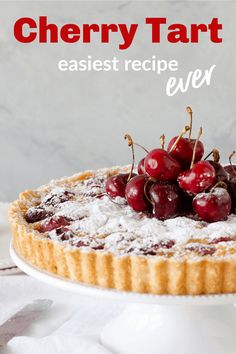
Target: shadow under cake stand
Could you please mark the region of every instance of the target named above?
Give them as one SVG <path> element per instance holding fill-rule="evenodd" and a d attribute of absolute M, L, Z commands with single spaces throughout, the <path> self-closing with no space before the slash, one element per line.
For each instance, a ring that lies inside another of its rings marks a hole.
<path fill-rule="evenodd" d="M 116 354 L 236 354 L 236 312 L 234 304 L 236 301 L 236 294 L 200 296 L 181 296 L 161 295 L 141 294 L 129 292 L 124 292 L 85 285 L 53 275 L 45 271 L 40 270 L 28 263 L 19 256 L 11 245 L 10 252 L 12 259 L 19 268 L 26 273 L 39 280 L 62 289 L 83 295 L 111 299 L 125 302 L 127 304 L 123 312 L 117 317 L 105 326 L 101 333 L 101 340 L 102 344 Z"/>

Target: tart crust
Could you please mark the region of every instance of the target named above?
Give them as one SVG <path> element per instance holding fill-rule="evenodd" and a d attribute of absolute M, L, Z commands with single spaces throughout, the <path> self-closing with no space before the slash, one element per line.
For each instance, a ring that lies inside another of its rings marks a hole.
<path fill-rule="evenodd" d="M 9 212 L 9 220 L 12 232 L 14 249 L 24 259 L 31 264 L 50 273 L 82 283 L 125 291 L 130 291 L 142 293 L 179 295 L 193 295 L 227 293 L 236 293 L 236 260 L 232 257 L 215 258 L 208 255 L 195 260 L 186 258 L 178 259 L 157 256 L 131 255 L 118 256 L 112 253 L 98 251 L 94 250 L 86 251 L 76 248 L 69 249 L 62 243 L 54 242 L 32 228 L 25 220 L 26 205 L 39 197 L 37 191 L 28 190 L 19 194 L 19 199 L 12 203 Z M 95 176 L 94 172 L 88 171 L 72 177 L 58 180 L 57 185 L 65 183 L 73 183 Z M 118 169 L 113 167 L 111 174 L 117 173 Z"/>

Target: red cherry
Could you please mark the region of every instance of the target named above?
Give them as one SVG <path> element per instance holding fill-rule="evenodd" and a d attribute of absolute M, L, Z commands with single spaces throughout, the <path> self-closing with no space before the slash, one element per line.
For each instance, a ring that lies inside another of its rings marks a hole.
<path fill-rule="evenodd" d="M 180 196 L 179 189 L 176 185 L 172 184 L 162 184 L 157 182 L 152 185 L 149 192 L 150 198 L 153 202 L 153 215 L 157 218 L 163 220 L 175 217 L 178 213 L 180 205 Z"/>
<path fill-rule="evenodd" d="M 141 175 L 146 173 L 144 164 L 145 158 L 141 159 L 137 167 L 138 174 Z"/>
<path fill-rule="evenodd" d="M 193 200 L 193 207 L 195 211 L 199 216 L 203 220 L 207 222 L 215 222 L 219 221 L 226 220 L 230 213 L 231 205 L 231 199 L 229 193 L 223 188 L 215 188 L 209 193 L 202 193 L 197 195 Z"/>
<path fill-rule="evenodd" d="M 181 173 L 178 178 L 178 182 L 180 187 L 185 191 L 191 194 L 195 195 L 204 191 L 208 189 L 214 185 L 216 180 L 216 175 L 214 167 L 207 161 L 199 161 L 190 169 Z"/>
<path fill-rule="evenodd" d="M 70 220 L 67 218 L 63 216 L 54 216 L 48 219 L 42 224 L 41 225 L 39 231 L 43 233 L 45 232 L 49 232 L 60 227 L 69 225 L 70 224 Z"/>
<path fill-rule="evenodd" d="M 228 184 L 228 190 L 231 197 L 232 205 L 231 212 L 235 214 L 236 214 L 236 164 L 235 166 L 232 162 L 232 158 L 235 154 L 235 151 L 234 151 L 230 154 L 229 159 L 230 164 L 225 166 L 224 165 L 224 170 L 226 171 L 228 179 L 227 186 Z"/>
<path fill-rule="evenodd" d="M 180 215 L 183 216 L 189 216 L 193 214 L 193 210 L 192 205 L 193 196 L 187 193 L 181 189 L 180 190 L 180 201 L 181 199 L 180 206 Z"/>
<path fill-rule="evenodd" d="M 144 189 L 145 185 L 149 178 L 145 175 L 139 175 L 134 177 L 127 183 L 127 185 L 125 191 L 125 196 L 128 203 L 130 207 L 132 207 L 135 211 L 142 212 L 148 211 L 150 208 L 150 204 L 147 199 L 145 195 Z"/>
<path fill-rule="evenodd" d="M 127 180 L 129 176 L 129 174 L 127 173 L 125 174 L 120 174 L 109 177 L 106 183 L 106 191 L 108 195 L 112 198 L 121 197 L 125 197 L 125 189 L 127 184 Z"/>
<path fill-rule="evenodd" d="M 190 139 L 181 137 L 178 142 L 176 146 L 174 147 L 172 151 L 170 151 L 175 142 L 179 137 L 177 136 L 173 138 L 172 138 L 168 145 L 167 151 L 169 151 L 170 155 L 180 163 L 182 168 L 184 169 L 189 167 L 191 163 L 193 154 L 194 147 L 196 142 L 196 139 Z M 196 146 L 196 150 L 195 161 L 196 162 L 200 161 L 204 153 L 204 146 L 202 142 L 198 141 Z"/>
<path fill-rule="evenodd" d="M 232 205 L 231 212 L 235 214 L 236 214 L 236 175 L 231 175 L 231 178 L 229 175 L 229 179 L 227 183 L 228 186 L 228 190 L 231 198 Z"/>
<path fill-rule="evenodd" d="M 180 171 L 180 163 L 170 156 L 168 152 L 162 149 L 155 149 L 151 151 L 150 151 L 145 158 L 144 164 L 145 166 L 146 173 L 150 176 L 157 179 L 161 180 L 165 180 L 167 181 L 176 179 Z"/>
<path fill-rule="evenodd" d="M 216 183 L 221 182 L 225 182 L 226 184 L 228 177 L 227 173 L 222 165 L 218 162 L 211 160 L 206 160 L 214 167 L 216 175 Z"/>
<path fill-rule="evenodd" d="M 232 177 L 236 177 L 236 165 L 231 164 L 229 165 L 224 166 L 224 169 L 228 175 L 228 178 Z"/>

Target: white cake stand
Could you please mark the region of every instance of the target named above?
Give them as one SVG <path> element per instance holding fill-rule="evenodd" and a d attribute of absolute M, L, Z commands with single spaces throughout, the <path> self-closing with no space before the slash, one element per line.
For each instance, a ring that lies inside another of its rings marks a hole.
<path fill-rule="evenodd" d="M 100 296 L 104 298 L 123 301 L 127 303 L 125 310 L 116 318 L 111 322 L 106 325 L 101 334 L 101 341 L 103 345 L 110 349 L 116 354 L 236 354 L 236 312 L 233 303 L 236 302 L 236 294 L 204 296 L 172 296 L 141 294 L 108 290 L 93 286 L 88 286 L 52 275 L 36 268 L 24 261 L 15 251 L 11 245 L 10 253 L 13 260 L 20 269 L 26 273 L 42 281 L 65 290 L 94 297 Z"/>

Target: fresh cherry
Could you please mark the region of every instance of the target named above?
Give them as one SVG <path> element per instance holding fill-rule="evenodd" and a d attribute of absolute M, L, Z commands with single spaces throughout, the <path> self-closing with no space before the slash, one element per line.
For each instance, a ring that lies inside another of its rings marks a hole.
<path fill-rule="evenodd" d="M 236 177 L 236 165 L 232 163 L 232 159 L 234 155 L 235 157 L 236 151 L 234 151 L 230 154 L 229 159 L 229 165 L 224 166 L 225 171 L 227 172 L 229 180 L 232 177 Z"/>
<path fill-rule="evenodd" d="M 142 158 L 139 163 L 137 167 L 137 171 L 139 175 L 145 174 L 146 173 L 144 164 L 145 158 Z"/>
<path fill-rule="evenodd" d="M 186 109 L 190 119 L 190 125 L 185 127 L 179 136 L 172 138 L 168 145 L 167 151 L 169 151 L 170 155 L 178 161 L 183 169 L 189 168 L 192 161 L 196 162 L 200 161 L 204 153 L 204 147 L 202 143 L 199 139 L 202 132 L 200 128 L 200 134 L 197 139 L 191 139 L 192 127 L 192 120 L 193 113 L 192 108 L 188 106 Z M 183 135 L 189 130 L 189 137 L 184 139 Z"/>
<path fill-rule="evenodd" d="M 235 214 L 236 214 L 236 175 L 232 175 L 229 179 L 227 183 L 228 187 L 228 189 L 231 199 L 232 205 L 231 212 Z"/>
<path fill-rule="evenodd" d="M 40 206 L 36 206 L 36 207 L 29 208 L 25 215 L 25 220 L 29 223 L 34 223 L 42 220 L 46 218 L 52 214 L 45 210 L 46 209 Z"/>
<path fill-rule="evenodd" d="M 216 176 L 216 183 L 221 182 L 225 182 L 226 184 L 228 177 L 227 173 L 222 165 L 218 162 L 211 160 L 206 160 L 214 167 Z"/>
<path fill-rule="evenodd" d="M 199 216 L 203 220 L 207 222 L 215 222 L 219 221 L 226 220 L 230 213 L 231 207 L 231 199 L 229 193 L 223 188 L 216 187 L 208 193 L 203 193 L 199 194 L 194 198 L 193 203 L 193 207 L 195 211 Z"/>
<path fill-rule="evenodd" d="M 193 152 L 196 141 L 195 139 L 190 139 L 182 137 L 180 138 L 175 147 L 171 150 L 172 147 L 175 143 L 179 137 L 177 136 L 173 138 L 172 138 L 168 145 L 167 152 L 168 150 L 170 154 L 173 158 L 179 162 L 183 170 L 184 169 L 189 168 L 192 160 Z M 198 140 L 196 147 L 195 162 L 196 162 L 200 161 L 204 153 L 204 146 L 202 142 Z"/>
<path fill-rule="evenodd" d="M 227 174 L 228 180 L 227 182 L 229 194 L 230 194 L 232 203 L 231 212 L 235 214 L 236 214 L 236 164 L 235 166 L 232 162 L 232 158 L 235 154 L 235 151 L 234 151 L 230 154 L 229 159 L 229 165 L 224 166 L 224 168 Z"/>
<path fill-rule="evenodd" d="M 63 216 L 54 216 L 48 219 L 40 226 L 39 231 L 43 233 L 45 232 L 49 232 L 60 227 L 69 225 L 70 224 L 70 220 L 67 218 Z"/>
<path fill-rule="evenodd" d="M 109 177 L 106 183 L 106 191 L 108 195 L 112 198 L 121 197 L 125 197 L 125 189 L 127 184 L 128 176 L 129 178 L 129 173 L 125 173 L 127 174 L 120 174 Z"/>
<path fill-rule="evenodd" d="M 199 161 L 190 169 L 181 173 L 178 177 L 178 182 L 180 187 L 185 191 L 193 195 L 195 195 L 204 191 L 205 191 L 214 185 L 216 180 L 216 175 L 214 167 L 207 161 Z"/>
<path fill-rule="evenodd" d="M 161 220 L 165 220 L 166 219 L 175 217 L 178 214 L 180 205 L 180 196 L 179 189 L 176 185 L 172 184 L 163 184 L 158 182 L 153 184 L 150 188 L 149 195 L 153 205 L 153 215 L 157 218 Z"/>
<path fill-rule="evenodd" d="M 145 175 L 140 175 L 133 177 L 127 184 L 125 191 L 125 196 L 128 203 L 130 207 L 139 212 L 145 212 L 149 210 L 150 208 L 150 204 L 147 199 L 145 193 L 145 185 L 148 181 L 148 177 Z"/>
<path fill-rule="evenodd" d="M 145 158 L 144 164 L 145 166 L 146 173 L 151 177 L 155 178 L 159 180 L 165 180 L 167 181 L 176 179 L 179 173 L 181 168 L 179 162 L 177 161 L 172 157 L 171 157 L 169 153 L 163 149 L 158 148 L 149 152 Z"/>
<path fill-rule="evenodd" d="M 193 196 L 187 193 L 181 189 L 179 190 L 180 194 L 180 209 L 179 211 L 181 216 L 189 216 L 193 214 L 193 210 L 192 206 Z"/>
<path fill-rule="evenodd" d="M 235 176 L 236 178 L 236 165 L 232 164 L 232 165 L 230 164 L 225 166 L 224 165 L 224 169 L 228 175 L 228 178 L 233 177 Z"/>

